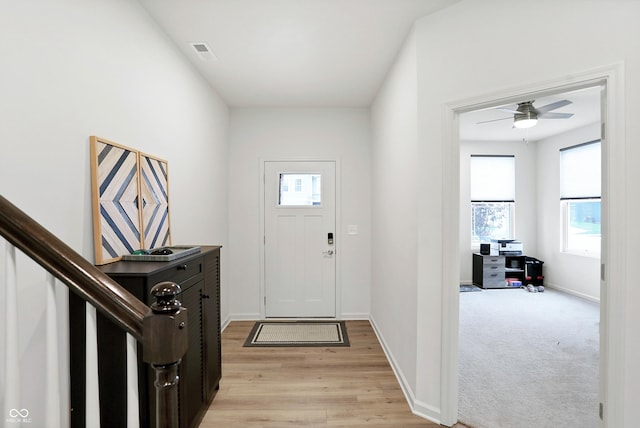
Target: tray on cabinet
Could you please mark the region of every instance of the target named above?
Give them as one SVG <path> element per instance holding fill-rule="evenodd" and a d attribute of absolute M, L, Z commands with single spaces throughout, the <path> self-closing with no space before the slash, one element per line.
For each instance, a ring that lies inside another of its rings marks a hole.
<path fill-rule="evenodd" d="M 150 251 L 154 251 L 164 249 L 170 250 L 171 254 L 128 254 L 122 256 L 122 260 L 131 261 L 170 261 L 196 253 L 200 252 L 200 246 L 168 246 L 147 250 Z"/>

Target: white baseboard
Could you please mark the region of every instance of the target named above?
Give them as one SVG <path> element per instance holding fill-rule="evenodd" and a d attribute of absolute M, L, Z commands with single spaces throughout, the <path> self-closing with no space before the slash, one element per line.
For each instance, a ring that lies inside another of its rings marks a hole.
<path fill-rule="evenodd" d="M 574 290 L 559 286 L 555 284 L 549 284 L 545 283 L 545 288 L 549 288 L 569 294 L 578 297 L 588 300 L 595 303 L 600 303 L 600 299 L 583 293 L 578 292 Z"/>
<path fill-rule="evenodd" d="M 222 327 L 222 331 L 231 321 L 257 321 L 262 320 L 259 313 L 253 313 L 239 314 L 237 313 L 228 315 L 225 319 L 221 321 Z M 334 318 L 337 320 L 370 320 L 370 315 L 367 313 L 345 313 L 338 317 Z M 301 320 L 314 320 L 323 319 L 325 318 L 295 318 Z M 269 318 L 269 320 L 280 320 L 280 318 Z M 288 320 L 292 318 L 282 318 L 282 320 Z"/>
<path fill-rule="evenodd" d="M 359 320 L 357 321 L 365 320 L 370 321 L 370 314 L 366 313 L 343 313 L 340 319 L 343 320 Z"/>
<path fill-rule="evenodd" d="M 441 424 L 441 409 L 431 406 L 416 399 L 412 408 L 413 415 L 414 414 L 437 424 Z"/>
<path fill-rule="evenodd" d="M 228 325 L 233 321 L 256 321 L 260 320 L 260 314 L 230 314 L 221 321 L 221 332 L 225 330 Z"/>
<path fill-rule="evenodd" d="M 221 320 L 221 332 L 223 332 L 229 324 L 231 322 L 231 318 L 228 316 Z"/>
<path fill-rule="evenodd" d="M 370 316 L 369 320 L 381 346 L 400 385 L 406 400 L 411 409 L 412 413 L 437 424 L 440 424 L 440 410 L 416 400 L 414 393 L 410 387 L 391 352 L 386 344 L 386 342 L 380 332 L 373 316 Z"/>
<path fill-rule="evenodd" d="M 228 317 L 229 321 L 257 321 L 262 319 L 259 313 L 236 313 L 234 314 L 230 314 Z"/>

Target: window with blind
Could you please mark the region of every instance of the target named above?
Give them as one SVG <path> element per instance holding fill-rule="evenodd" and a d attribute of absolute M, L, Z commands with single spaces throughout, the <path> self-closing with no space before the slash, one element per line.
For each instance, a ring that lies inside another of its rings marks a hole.
<path fill-rule="evenodd" d="M 471 226 L 472 244 L 478 244 L 482 242 L 488 242 L 492 239 L 513 239 L 514 231 L 515 183 L 515 157 L 511 155 L 507 156 L 471 155 L 470 166 Z"/>
<path fill-rule="evenodd" d="M 599 140 L 559 150 L 560 152 L 560 183 L 561 209 L 563 216 L 562 252 L 596 256 L 600 254 L 601 238 L 601 144 Z"/>

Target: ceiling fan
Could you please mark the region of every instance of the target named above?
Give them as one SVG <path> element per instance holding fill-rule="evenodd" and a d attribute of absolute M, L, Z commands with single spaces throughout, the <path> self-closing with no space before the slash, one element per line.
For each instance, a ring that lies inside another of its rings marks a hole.
<path fill-rule="evenodd" d="M 535 100 L 518 103 L 518 106 L 515 110 L 510 108 L 500 107 L 496 109 L 513 114 L 513 126 L 517 128 L 529 128 L 535 126 L 538 119 L 566 119 L 572 117 L 574 113 L 562 113 L 552 112 L 552 111 L 570 104 L 573 102 L 566 100 L 562 100 L 537 108 L 533 104 Z M 478 124 L 502 120 L 511 119 L 510 117 L 503 118 L 478 122 Z"/>

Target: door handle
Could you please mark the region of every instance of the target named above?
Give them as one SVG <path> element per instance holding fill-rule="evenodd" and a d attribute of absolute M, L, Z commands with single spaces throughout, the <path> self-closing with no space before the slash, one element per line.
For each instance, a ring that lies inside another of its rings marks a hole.
<path fill-rule="evenodd" d="M 328 255 L 332 255 L 334 254 L 334 250 L 329 250 L 324 252 L 323 253 L 323 254 Z"/>

